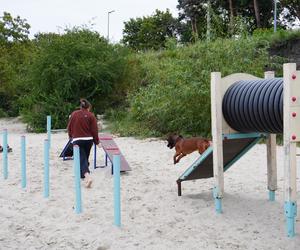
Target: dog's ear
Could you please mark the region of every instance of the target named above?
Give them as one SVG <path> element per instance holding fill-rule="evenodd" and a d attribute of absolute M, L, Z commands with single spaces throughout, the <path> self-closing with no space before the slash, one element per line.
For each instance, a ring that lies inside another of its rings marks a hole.
<path fill-rule="evenodd" d="M 208 147 L 212 146 L 212 141 L 208 140 L 205 140 L 206 144 L 206 148 L 210 148 Z"/>
<path fill-rule="evenodd" d="M 183 138 L 183 136 L 182 135 L 178 135 L 178 137 Z"/>
<path fill-rule="evenodd" d="M 175 143 L 176 139 L 174 139 L 178 136 L 176 134 L 174 137 L 174 134 L 169 134 L 167 139 L 166 139 L 168 143 L 167 146 L 168 147 L 171 149 L 175 146 Z"/>

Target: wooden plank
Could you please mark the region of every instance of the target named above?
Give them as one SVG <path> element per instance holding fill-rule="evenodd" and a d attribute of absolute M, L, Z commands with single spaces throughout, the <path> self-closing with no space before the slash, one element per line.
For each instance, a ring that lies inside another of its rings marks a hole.
<path fill-rule="evenodd" d="M 117 145 L 113 139 L 111 135 L 103 134 L 102 133 L 99 137 L 99 139 L 103 149 L 107 155 L 111 163 L 113 162 L 113 155 L 116 154 L 120 154 L 121 160 L 121 171 L 130 171 L 131 169 L 127 161 L 121 152 Z"/>
<path fill-rule="evenodd" d="M 224 183 L 223 160 L 223 147 L 222 124 L 222 108 L 221 85 L 221 72 L 212 72 L 211 75 L 211 116 L 212 128 L 213 150 L 213 169 L 215 180 L 215 194 L 214 192 L 215 197 L 220 199 L 223 197 L 224 189 Z"/>
<path fill-rule="evenodd" d="M 297 190 L 296 181 L 296 142 L 291 141 L 291 103 L 292 95 L 297 97 L 298 100 L 300 97 L 300 93 L 291 93 L 291 85 L 293 80 L 292 76 L 296 71 L 296 63 L 289 63 L 284 65 L 283 69 L 284 71 L 284 114 L 284 180 L 285 178 L 284 185 L 284 192 L 286 201 L 296 201 L 296 194 Z"/>
<path fill-rule="evenodd" d="M 276 134 L 269 134 L 267 137 L 266 141 L 267 153 L 267 176 L 268 174 L 267 186 L 270 191 L 276 191 L 277 189 L 277 171 L 276 152 Z M 265 72 L 264 77 L 266 79 L 270 79 L 275 77 L 275 75 L 274 71 L 269 71 Z"/>

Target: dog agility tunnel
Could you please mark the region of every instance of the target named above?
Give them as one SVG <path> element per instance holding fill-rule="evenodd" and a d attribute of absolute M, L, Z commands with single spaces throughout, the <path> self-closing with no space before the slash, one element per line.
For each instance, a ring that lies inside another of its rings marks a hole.
<path fill-rule="evenodd" d="M 236 82 L 229 87 L 223 96 L 222 105 L 222 112 L 225 120 L 230 127 L 241 133 L 233 134 L 223 135 L 223 152 L 224 172 L 246 153 L 250 149 L 267 133 L 283 133 L 283 78 L 271 78 L 273 79 L 242 80 Z M 181 182 L 191 180 L 214 177 L 213 168 L 213 150 L 211 145 L 177 180 L 178 190 L 178 195 L 181 196 Z"/>

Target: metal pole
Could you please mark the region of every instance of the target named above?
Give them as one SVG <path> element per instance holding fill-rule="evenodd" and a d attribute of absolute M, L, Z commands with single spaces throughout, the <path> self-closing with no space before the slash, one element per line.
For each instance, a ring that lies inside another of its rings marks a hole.
<path fill-rule="evenodd" d="M 97 146 L 98 145 L 94 144 L 94 170 L 97 168 L 97 164 L 96 166 L 97 163 L 96 164 L 97 159 Z"/>
<path fill-rule="evenodd" d="M 277 28 L 277 0 L 274 0 L 274 32 L 276 32 Z"/>
<path fill-rule="evenodd" d="M 4 129 L 3 132 L 3 175 L 4 179 L 7 179 L 8 177 L 8 150 L 7 145 L 8 145 L 7 141 L 8 141 L 7 137 L 8 137 L 7 133 L 7 129 Z"/>
<path fill-rule="evenodd" d="M 49 114 L 47 117 L 47 132 L 48 138 L 49 146 L 51 146 L 51 117 Z"/>
<path fill-rule="evenodd" d="M 211 36 L 210 32 L 211 28 L 211 23 L 210 8 L 211 8 L 210 5 L 210 0 L 208 0 L 207 7 L 207 40 L 210 41 L 210 36 Z"/>
<path fill-rule="evenodd" d="M 48 139 L 45 139 L 44 142 L 44 198 L 48 198 L 49 196 L 49 149 L 50 147 Z"/>
<path fill-rule="evenodd" d="M 80 150 L 78 145 L 74 145 L 73 147 L 74 157 L 74 167 L 75 185 L 75 198 L 76 196 L 75 203 L 75 212 L 78 214 L 82 212 L 81 197 L 81 193 L 80 174 Z"/>
<path fill-rule="evenodd" d="M 21 186 L 22 188 L 26 188 L 26 143 L 25 136 L 21 136 Z"/>
<path fill-rule="evenodd" d="M 119 227 L 121 226 L 121 216 L 120 205 L 121 207 L 120 200 L 120 155 L 113 155 L 114 181 L 114 224 Z"/>
<path fill-rule="evenodd" d="M 107 26 L 108 24 L 107 29 L 107 40 L 109 43 L 109 27 L 110 29 L 109 22 L 109 15 L 114 12 L 116 11 L 114 10 L 110 11 L 108 13 L 108 19 Z"/>

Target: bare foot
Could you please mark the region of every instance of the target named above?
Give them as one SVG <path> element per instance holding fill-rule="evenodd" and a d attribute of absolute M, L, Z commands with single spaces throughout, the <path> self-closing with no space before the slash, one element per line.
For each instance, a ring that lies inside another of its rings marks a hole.
<path fill-rule="evenodd" d="M 92 182 L 93 182 L 91 177 L 87 177 L 85 181 L 85 187 L 87 188 L 91 188 L 92 184 Z"/>

